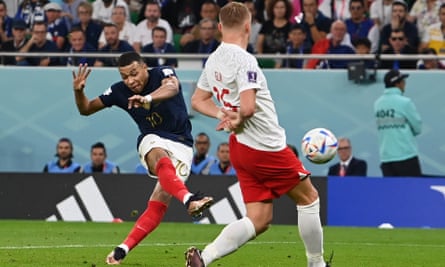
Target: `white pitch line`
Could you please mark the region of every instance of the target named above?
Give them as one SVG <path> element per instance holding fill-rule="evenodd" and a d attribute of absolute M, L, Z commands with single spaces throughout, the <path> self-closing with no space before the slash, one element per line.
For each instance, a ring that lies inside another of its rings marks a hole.
<path fill-rule="evenodd" d="M 92 245 L 72 244 L 65 245 L 45 245 L 23 246 L 0 246 L 0 250 L 16 250 L 39 249 L 50 249 L 73 248 L 84 248 L 107 247 L 114 247 L 116 244 L 96 244 Z M 368 246 L 391 247 L 411 247 L 434 248 L 445 248 L 445 245 L 435 244 L 410 244 L 388 243 L 359 243 L 337 242 L 325 242 L 325 245 L 352 246 Z M 176 243 L 152 243 L 140 244 L 137 246 L 148 247 L 158 247 L 173 246 L 177 246 L 206 245 L 207 243 Z M 246 244 L 249 245 L 256 245 L 275 244 L 279 245 L 284 244 L 300 244 L 299 241 L 292 242 L 270 241 L 269 242 L 253 241 Z"/>

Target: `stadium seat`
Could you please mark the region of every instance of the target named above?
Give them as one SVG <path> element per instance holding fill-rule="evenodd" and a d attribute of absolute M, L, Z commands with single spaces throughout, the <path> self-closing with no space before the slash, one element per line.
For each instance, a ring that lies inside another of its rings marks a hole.
<path fill-rule="evenodd" d="M 181 51 L 180 40 L 182 36 L 182 34 L 176 33 L 175 33 L 173 37 L 174 47 L 175 48 L 177 53 L 180 53 Z"/>
<path fill-rule="evenodd" d="M 261 69 L 262 68 L 275 68 L 275 60 L 271 59 L 258 58 L 258 63 Z"/>

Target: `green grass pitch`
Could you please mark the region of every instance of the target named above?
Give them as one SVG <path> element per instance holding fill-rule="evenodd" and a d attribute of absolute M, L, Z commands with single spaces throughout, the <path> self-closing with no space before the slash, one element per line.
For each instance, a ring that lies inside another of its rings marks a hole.
<path fill-rule="evenodd" d="M 111 223 L 79 223 L 0 220 L 0 267 L 41 267 L 80 266 L 90 267 L 105 266 L 104 258 L 115 246 L 121 242 L 133 225 L 133 222 L 117 224 Z M 340 227 L 324 227 L 326 257 L 334 250 L 333 267 L 440 267 L 445 266 L 445 229 L 387 229 Z M 122 265 L 131 267 L 148 266 L 164 267 L 184 266 L 183 252 L 191 245 L 196 245 L 201 248 L 215 237 L 224 226 L 218 225 L 202 225 L 189 223 L 163 223 L 126 257 Z M 243 247 L 235 253 L 215 262 L 211 266 L 230 267 L 269 267 L 306 266 L 304 249 L 296 226 L 272 225 L 268 231 Z"/>

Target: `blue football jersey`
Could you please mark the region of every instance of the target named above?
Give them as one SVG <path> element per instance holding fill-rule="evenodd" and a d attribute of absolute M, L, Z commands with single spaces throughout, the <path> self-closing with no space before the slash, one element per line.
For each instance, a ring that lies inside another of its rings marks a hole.
<path fill-rule="evenodd" d="M 149 110 L 142 108 L 136 108 L 128 109 L 128 98 L 135 94 L 127 87 L 123 81 L 114 84 L 101 95 L 99 97 L 105 106 L 110 107 L 114 105 L 119 107 L 127 112 L 137 124 L 141 134 L 139 136 L 137 142 L 138 147 L 145 134 L 155 134 L 163 138 L 169 139 L 173 141 L 182 143 L 191 147 L 193 144 L 193 138 L 191 134 L 192 125 L 189 119 L 187 110 L 182 91 L 181 84 L 179 87 L 179 93 L 173 97 L 156 103 L 152 103 Z M 170 67 L 158 67 L 148 70 L 149 78 L 147 84 L 140 95 L 147 95 L 159 88 L 163 79 L 172 76 L 176 76 L 174 69 Z"/>

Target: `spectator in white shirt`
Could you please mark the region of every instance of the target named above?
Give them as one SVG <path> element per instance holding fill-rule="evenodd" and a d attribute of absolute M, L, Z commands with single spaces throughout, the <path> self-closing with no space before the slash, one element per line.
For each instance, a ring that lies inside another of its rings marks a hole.
<path fill-rule="evenodd" d="M 129 20 L 129 11 L 127 3 L 123 0 L 96 0 L 93 4 L 93 11 L 92 18 L 103 23 L 110 23 L 112 22 L 111 17 L 112 13 L 112 9 L 116 6 L 122 6 L 125 8 L 126 12 L 126 16 Z"/>
<path fill-rule="evenodd" d="M 117 6 L 113 8 L 111 17 L 112 23 L 116 25 L 119 31 L 119 39 L 127 41 L 129 44 L 133 46 L 136 29 L 136 27 L 134 24 L 127 20 L 125 8 L 122 6 Z M 104 46 L 106 42 L 104 32 L 103 30 L 99 38 L 99 48 L 100 48 Z"/>
<path fill-rule="evenodd" d="M 153 42 L 152 37 L 152 29 L 157 26 L 165 28 L 167 33 L 167 37 L 166 41 L 173 44 L 173 32 L 171 27 L 169 23 L 165 20 L 161 18 L 161 8 L 157 1 L 151 1 L 146 4 L 145 10 L 145 14 L 144 12 L 145 19 L 139 23 L 136 27 L 136 31 L 135 35 L 134 46 L 135 51 L 140 52 L 142 47 L 148 44 Z"/>

